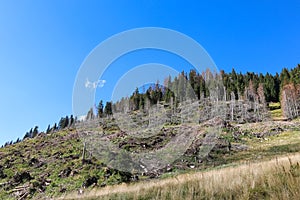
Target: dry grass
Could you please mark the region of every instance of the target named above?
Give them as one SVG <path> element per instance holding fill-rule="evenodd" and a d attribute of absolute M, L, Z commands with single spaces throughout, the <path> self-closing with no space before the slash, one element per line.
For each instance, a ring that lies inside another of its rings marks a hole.
<path fill-rule="evenodd" d="M 107 187 L 100 189 L 95 189 L 80 196 L 76 193 L 70 194 L 63 197 L 60 199 L 176 199 L 263 199 L 300 199 L 300 169 L 299 165 L 300 159 L 300 153 L 291 155 L 270 160 L 254 163 L 245 163 L 237 166 L 229 167 L 203 172 L 197 172 L 179 175 L 173 178 L 141 182 L 133 184 L 125 184 Z"/>

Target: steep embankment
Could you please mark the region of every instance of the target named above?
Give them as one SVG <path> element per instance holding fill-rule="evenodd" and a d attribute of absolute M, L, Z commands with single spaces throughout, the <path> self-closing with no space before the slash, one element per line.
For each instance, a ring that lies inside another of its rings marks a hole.
<path fill-rule="evenodd" d="M 221 198 L 228 194 L 238 197 L 238 193 L 242 190 L 244 195 L 249 195 L 254 198 L 258 195 L 271 195 L 272 191 L 276 195 L 289 195 L 293 197 L 299 196 L 299 191 L 291 185 L 299 185 L 298 167 L 295 163 L 299 157 L 289 155 L 292 159 L 292 164 L 287 164 L 284 170 L 278 165 L 275 170 L 270 168 L 271 164 L 250 164 L 239 166 L 239 164 L 245 162 L 249 163 L 268 160 L 277 156 L 300 152 L 299 120 L 288 122 L 264 122 L 239 125 L 225 125 L 219 138 L 219 142 L 207 158 L 197 163 L 193 163 L 194 143 L 185 155 L 171 166 L 168 171 L 162 171 L 159 177 L 174 177 L 170 179 L 160 179 L 150 180 L 151 176 L 139 176 L 140 181 L 147 181 L 127 186 L 116 186 L 116 195 L 111 198 L 120 197 L 136 198 L 140 197 L 149 198 L 155 194 L 157 199 L 171 197 L 190 198 L 194 197 Z M 106 167 L 104 163 L 91 156 L 87 153 L 85 159 L 82 161 L 83 144 L 80 133 L 88 127 L 81 129 L 70 129 L 46 135 L 42 134 L 32 139 L 27 139 L 19 143 L 0 149 L 0 199 L 26 199 L 30 198 L 43 199 L 48 199 L 66 194 L 73 195 L 68 197 L 83 197 L 77 193 L 81 189 L 90 197 L 95 198 L 95 193 L 88 193 L 94 187 L 96 195 L 101 194 L 113 189 L 106 186 L 135 181 L 133 174 L 120 172 Z M 181 126 L 166 126 L 160 134 L 149 138 L 145 143 L 158 147 L 165 142 L 161 138 L 173 136 L 172 132 Z M 120 139 L 115 141 L 131 150 L 142 151 L 144 147 L 139 140 L 133 140 L 119 133 Z M 105 131 L 113 136 L 118 135 L 118 130 L 106 123 L 105 127 L 99 126 L 97 131 Z M 238 168 L 225 168 L 220 171 L 196 172 L 205 170 L 218 168 L 229 165 L 238 166 Z M 238 172 L 243 179 L 243 184 L 238 184 L 240 180 L 233 171 Z M 282 190 L 278 187 L 285 182 L 292 184 L 287 185 Z M 266 169 L 271 172 L 260 171 L 259 169 L 269 165 Z M 127 194 L 122 193 L 122 188 L 128 191 L 135 191 Z M 256 177 L 254 184 L 249 177 Z M 102 186 L 105 190 L 97 190 Z M 247 169 L 251 175 L 246 175 Z M 229 182 L 235 183 L 231 187 Z M 221 182 L 216 185 L 214 181 Z"/>
<path fill-rule="evenodd" d="M 236 141 L 231 144 L 237 148 L 245 147 L 245 149 L 241 151 L 232 150 L 229 154 L 220 154 L 212 153 L 210 158 L 215 161 L 206 170 L 198 172 L 193 170 L 167 173 L 163 175 L 164 179 L 149 180 L 136 183 L 118 185 L 106 187 L 102 189 L 97 188 L 87 191 L 81 195 L 77 193 L 71 193 L 60 198 L 63 199 L 163 199 L 267 199 L 300 199 L 300 152 L 300 142 L 299 121 L 295 120 L 292 122 L 268 122 L 237 125 L 240 134 L 245 134 Z M 228 137 L 224 130 L 224 137 Z"/>
<path fill-rule="evenodd" d="M 219 169 L 214 169 L 203 172 L 192 172 L 165 179 L 148 181 L 132 184 L 123 184 L 114 186 L 110 186 L 102 189 L 95 189 L 90 191 L 85 194 L 79 195 L 75 193 L 63 196 L 59 199 L 149 199 L 236 199 L 296 199 L 300 199 L 300 165 L 300 153 L 287 155 L 266 161 L 254 162 L 249 162 L 244 164 L 229 166 Z"/>

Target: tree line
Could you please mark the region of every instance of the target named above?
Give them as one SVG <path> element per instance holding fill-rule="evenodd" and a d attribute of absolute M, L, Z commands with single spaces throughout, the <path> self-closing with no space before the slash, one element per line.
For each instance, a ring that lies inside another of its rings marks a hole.
<path fill-rule="evenodd" d="M 267 104 L 271 102 L 280 102 L 283 114 L 287 118 L 292 119 L 300 115 L 300 63 L 293 69 L 283 68 L 281 72 L 274 74 L 266 73 L 266 74 L 250 72 L 242 73 L 237 73 L 233 67 L 230 73 L 221 70 L 219 74 L 214 74 L 208 69 L 200 74 L 194 70 L 190 70 L 188 73 L 183 71 L 175 78 L 167 77 L 162 84 L 158 83 L 149 86 L 145 91 L 141 92 L 137 88 L 130 97 L 124 97 L 115 103 L 111 102 L 106 102 L 104 107 L 104 103 L 101 99 L 94 114 L 93 107 L 89 110 L 86 116 L 86 120 L 111 116 L 113 112 L 118 112 L 131 111 L 143 109 L 147 109 L 151 106 L 161 102 L 176 104 L 183 101 L 186 97 L 199 100 L 207 98 L 210 93 L 209 87 L 210 77 L 216 76 L 221 78 L 223 84 L 225 97 L 229 102 L 233 98 L 236 100 L 242 99 L 257 98 L 262 99 Z M 54 124 L 51 128 L 50 124 L 44 133 L 49 134 L 63 129 L 72 127 L 78 119 L 71 116 L 62 117 L 59 122 Z M 38 125 L 25 133 L 24 139 L 29 138 L 33 138 L 40 134 Z M 3 146 L 14 144 L 23 141 L 19 138 L 15 141 L 6 142 Z"/>
<path fill-rule="evenodd" d="M 296 67 L 291 69 L 283 68 L 281 72 L 273 75 L 269 73 L 266 74 L 249 72 L 243 73 L 237 73 L 233 68 L 231 72 L 227 73 L 221 69 L 220 74 L 216 74 L 213 76 L 221 76 L 224 89 L 225 99 L 230 100 L 233 96 L 236 100 L 241 99 L 247 99 L 248 97 L 249 90 L 253 91 L 252 93 L 264 98 L 264 100 L 267 104 L 271 102 L 281 102 L 283 109 L 283 114 L 288 118 L 295 118 L 300 112 L 295 112 L 299 106 L 300 80 L 300 66 L 299 63 Z M 116 112 L 123 111 L 126 109 L 130 111 L 135 110 L 144 109 L 157 103 L 160 102 L 170 103 L 171 99 L 175 103 L 182 102 L 186 97 L 195 98 L 199 100 L 207 98 L 210 94 L 209 85 L 210 78 L 214 74 L 208 70 L 200 74 L 193 70 L 192 70 L 188 73 L 182 72 L 172 80 L 171 77 L 166 78 L 163 84 L 159 84 L 159 82 L 151 86 L 144 92 L 140 93 L 137 87 L 131 96 L 123 98 L 115 103 L 109 102 L 110 107 L 109 108 Z M 103 104 L 98 105 L 98 111 L 102 109 Z M 294 114 L 288 114 L 288 111 Z M 102 117 L 102 111 L 99 116 Z M 287 96 L 293 98 L 286 98 Z"/>

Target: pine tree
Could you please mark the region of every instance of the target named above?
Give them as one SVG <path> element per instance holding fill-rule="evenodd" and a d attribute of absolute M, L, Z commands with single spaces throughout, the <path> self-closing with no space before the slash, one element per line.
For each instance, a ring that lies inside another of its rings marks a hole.
<path fill-rule="evenodd" d="M 66 117 L 62 117 L 59 122 L 59 124 L 58 127 L 59 125 L 58 129 L 60 130 L 65 128 L 69 126 L 69 118 L 67 115 Z"/>
<path fill-rule="evenodd" d="M 289 84 L 290 80 L 290 73 L 288 69 L 287 68 L 283 68 L 283 69 L 280 75 L 281 84 L 281 88 L 286 85 Z"/>
<path fill-rule="evenodd" d="M 69 123 L 69 117 L 67 115 L 65 118 L 65 127 L 63 128 L 69 127 L 70 123 L 69 125 L 70 121 Z"/>
<path fill-rule="evenodd" d="M 103 102 L 101 99 L 100 101 L 97 108 L 97 116 L 98 118 L 102 118 L 103 116 L 103 109 L 104 105 L 103 107 Z"/>
<path fill-rule="evenodd" d="M 35 126 L 35 127 L 32 133 L 32 138 L 36 137 L 38 135 L 39 131 L 38 130 L 38 126 Z"/>
<path fill-rule="evenodd" d="M 27 138 L 31 138 L 31 136 L 29 132 L 26 132 L 23 138 L 23 140 Z"/>
<path fill-rule="evenodd" d="M 140 102 L 140 96 L 138 88 L 136 88 L 135 91 L 132 96 L 131 99 L 133 102 L 133 110 L 139 110 Z"/>
<path fill-rule="evenodd" d="M 237 87 L 238 93 L 243 94 L 245 89 L 245 86 L 244 75 L 241 73 L 240 72 L 237 76 Z M 238 96 L 237 94 L 236 97 L 236 101 L 238 97 Z"/>
<path fill-rule="evenodd" d="M 142 94 L 140 94 L 139 97 L 139 109 L 144 109 L 145 103 L 144 95 Z M 114 105 L 114 104 L 113 103 L 113 105 Z"/>
<path fill-rule="evenodd" d="M 279 102 L 280 91 L 280 87 L 281 83 L 280 77 L 278 73 L 276 73 L 274 79 L 275 85 L 275 89 L 274 102 Z"/>
<path fill-rule="evenodd" d="M 298 66 L 292 69 L 290 73 L 292 82 L 296 85 L 299 84 L 300 84 L 300 64 L 298 64 Z"/>
<path fill-rule="evenodd" d="M 189 80 L 190 86 L 191 86 L 194 91 L 195 89 L 195 87 L 197 79 L 196 77 L 197 75 L 195 70 L 191 70 L 189 74 Z"/>
<path fill-rule="evenodd" d="M 70 126 L 72 126 L 75 122 L 75 120 L 72 114 L 70 117 Z"/>
<path fill-rule="evenodd" d="M 49 123 L 47 130 L 46 129 L 46 134 L 49 134 L 51 130 L 50 128 L 50 124 Z"/>
<path fill-rule="evenodd" d="M 56 131 L 58 129 L 57 124 L 56 122 L 52 128 L 53 131 Z"/>
<path fill-rule="evenodd" d="M 106 116 L 111 116 L 113 114 L 112 111 L 112 102 L 106 102 L 105 109 L 104 107 L 104 112 Z"/>
<path fill-rule="evenodd" d="M 29 137 L 32 138 L 33 138 L 33 129 L 31 128 L 29 132 Z"/>

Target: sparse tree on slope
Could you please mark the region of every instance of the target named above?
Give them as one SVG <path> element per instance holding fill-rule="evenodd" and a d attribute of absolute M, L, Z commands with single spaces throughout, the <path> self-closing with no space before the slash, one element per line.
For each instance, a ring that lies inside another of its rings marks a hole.
<path fill-rule="evenodd" d="M 106 116 L 109 116 L 113 114 L 112 111 L 112 102 L 106 102 L 106 103 L 105 107 L 104 112 Z"/>
<path fill-rule="evenodd" d="M 103 109 L 104 107 L 103 102 L 101 99 L 97 108 L 97 116 L 98 118 L 102 118 L 103 116 Z"/>
<path fill-rule="evenodd" d="M 93 107 L 92 109 L 91 107 L 87 114 L 86 119 L 86 120 L 90 120 L 94 119 Z"/>
<path fill-rule="evenodd" d="M 35 126 L 35 127 L 32 133 L 32 138 L 36 137 L 38 135 L 39 131 L 38 130 L 38 126 Z"/>

